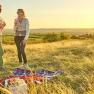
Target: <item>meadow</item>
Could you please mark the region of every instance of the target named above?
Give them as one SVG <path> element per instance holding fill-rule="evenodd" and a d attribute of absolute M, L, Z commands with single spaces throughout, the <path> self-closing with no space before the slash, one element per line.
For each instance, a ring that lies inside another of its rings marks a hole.
<path fill-rule="evenodd" d="M 93 33 L 86 33 L 82 34 L 72 33 L 66 32 L 68 33 L 62 32 L 49 32 L 43 33 L 37 32 L 39 33 L 31 33 L 26 47 L 26 51 L 29 65 L 31 67 L 32 71 L 34 71 L 38 69 L 43 69 L 56 70 L 60 69 L 64 70 L 64 74 L 60 76 L 54 78 L 50 81 L 47 81 L 47 82 L 40 85 L 31 83 L 29 86 L 29 94 L 94 94 L 94 44 Z M 15 43 L 14 45 L 13 36 L 11 35 L 7 35 L 7 34 L 3 36 L 4 57 L 3 55 L 4 60 L 4 64 L 8 71 L 8 74 L 4 75 L 2 72 L 0 75 L 1 77 L 4 76 L 11 74 L 12 70 L 18 66 L 19 66 L 17 57 L 16 48 Z"/>

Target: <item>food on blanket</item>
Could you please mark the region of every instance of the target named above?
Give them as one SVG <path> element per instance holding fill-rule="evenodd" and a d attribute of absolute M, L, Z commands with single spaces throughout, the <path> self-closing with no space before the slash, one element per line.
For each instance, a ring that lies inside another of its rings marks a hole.
<path fill-rule="evenodd" d="M 11 78 L 13 79 L 9 79 L 8 88 L 13 94 L 19 94 L 20 91 L 20 94 L 27 94 L 27 85 L 23 79 L 17 78 Z M 8 78 L 7 81 L 8 83 Z"/>

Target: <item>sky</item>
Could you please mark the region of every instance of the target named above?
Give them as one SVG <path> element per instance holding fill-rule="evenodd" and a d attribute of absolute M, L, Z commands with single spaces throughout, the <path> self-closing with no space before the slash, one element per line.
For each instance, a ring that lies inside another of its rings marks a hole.
<path fill-rule="evenodd" d="M 94 0 L 0 0 L 0 4 L 2 4 L 3 8 L 3 10 L 1 14 L 0 15 L 6 22 L 7 24 L 6 28 L 13 28 L 14 19 L 17 17 L 16 12 L 18 8 L 20 8 L 24 9 L 26 16 L 29 20 L 30 24 L 30 28 L 94 28 Z"/>

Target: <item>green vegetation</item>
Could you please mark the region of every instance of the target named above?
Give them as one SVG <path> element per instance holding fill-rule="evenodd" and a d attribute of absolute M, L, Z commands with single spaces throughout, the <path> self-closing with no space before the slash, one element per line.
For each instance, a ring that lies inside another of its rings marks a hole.
<path fill-rule="evenodd" d="M 94 94 L 94 45 L 93 34 L 75 35 L 73 35 L 68 33 L 64 33 L 60 32 L 62 33 L 31 33 L 30 37 L 26 50 L 28 61 L 29 65 L 33 71 L 37 70 L 42 68 L 52 70 L 62 69 L 64 70 L 64 74 L 58 77 L 56 77 L 46 83 L 41 84 L 41 85 L 29 83 L 29 94 Z M 17 58 L 16 48 L 13 41 L 13 36 L 5 36 L 3 40 L 4 44 L 5 42 L 4 49 L 5 50 L 4 57 L 4 62 L 7 69 L 9 73 L 5 75 L 2 73 L 1 72 L 1 76 L 5 76 L 11 74 L 12 70 L 16 67 L 19 66 Z"/>
<path fill-rule="evenodd" d="M 87 33 L 79 35 L 80 34 L 73 34 L 70 32 L 44 32 L 46 33 L 42 32 L 35 32 L 37 33 L 31 32 L 29 37 L 28 44 L 32 44 L 30 43 L 34 44 L 39 43 L 45 43 L 49 42 L 47 43 L 52 42 L 64 40 L 75 39 L 82 39 L 80 40 L 85 39 L 94 39 L 94 33 Z M 8 35 L 9 30 L 8 32 L 5 32 L 3 36 L 3 43 L 6 44 L 14 44 L 14 38 L 13 34 L 9 33 Z"/>

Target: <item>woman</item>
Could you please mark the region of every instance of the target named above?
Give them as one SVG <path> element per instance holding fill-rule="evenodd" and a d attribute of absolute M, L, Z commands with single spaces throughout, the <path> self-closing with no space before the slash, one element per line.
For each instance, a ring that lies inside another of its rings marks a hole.
<path fill-rule="evenodd" d="M 25 16 L 24 10 L 22 9 L 18 9 L 17 12 L 17 16 L 19 16 L 15 19 L 14 26 L 15 35 L 14 39 L 17 47 L 18 55 L 19 63 L 24 65 L 28 65 L 27 62 L 27 60 L 25 50 L 26 42 L 29 36 L 29 31 L 30 33 L 29 28 L 29 22 L 27 18 Z"/>
<path fill-rule="evenodd" d="M 0 16 L 0 70 L 4 70 L 3 63 L 3 55 L 2 42 L 2 33 L 4 28 L 6 24 L 5 23 Z M 0 4 L 0 14 L 2 11 L 2 6 Z"/>

